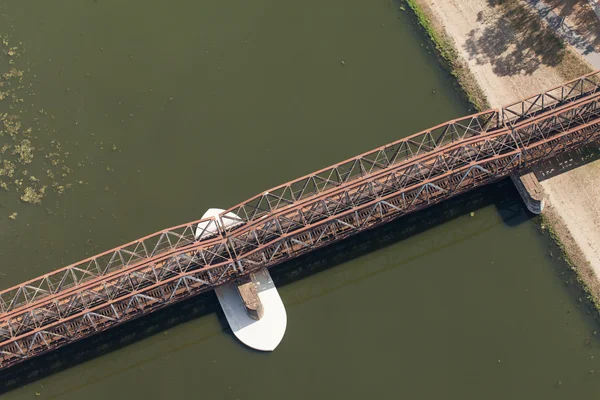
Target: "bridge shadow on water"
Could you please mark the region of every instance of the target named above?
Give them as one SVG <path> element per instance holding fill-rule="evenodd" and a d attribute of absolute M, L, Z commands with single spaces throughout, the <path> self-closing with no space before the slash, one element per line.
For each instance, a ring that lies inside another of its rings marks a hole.
<path fill-rule="evenodd" d="M 271 273 L 276 284 L 280 287 L 370 253 L 431 229 L 439 225 L 489 206 L 494 205 L 504 224 L 515 226 L 530 220 L 533 216 L 526 211 L 517 192 L 509 179 L 474 190 L 422 211 L 405 216 L 382 226 L 359 234 L 355 236 L 272 268 Z M 210 291 L 164 309 L 49 353 L 42 355 L 0 372 L 0 395 L 22 386 L 114 351 L 136 342 L 160 333 L 183 323 L 216 312 L 225 333 L 232 335 L 214 292 Z M 444 234 L 438 236 L 425 246 L 425 252 L 466 240 L 475 234 L 498 225 L 498 220 L 491 222 L 482 221 L 483 225 L 473 224 L 460 224 L 472 226 L 455 228 L 450 235 Z"/>

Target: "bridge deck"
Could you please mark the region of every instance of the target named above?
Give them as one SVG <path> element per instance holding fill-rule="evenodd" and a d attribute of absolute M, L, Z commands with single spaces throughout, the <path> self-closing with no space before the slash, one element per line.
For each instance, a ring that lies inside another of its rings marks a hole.
<path fill-rule="evenodd" d="M 600 73 L 596 72 L 499 110 L 492 110 L 448 122 L 272 189 L 225 211 L 217 217 L 192 222 L 162 231 L 0 292 L 0 369 L 4 368 L 215 287 L 235 277 L 274 265 L 477 187 L 502 178 L 515 171 L 597 139 L 600 132 Z"/>

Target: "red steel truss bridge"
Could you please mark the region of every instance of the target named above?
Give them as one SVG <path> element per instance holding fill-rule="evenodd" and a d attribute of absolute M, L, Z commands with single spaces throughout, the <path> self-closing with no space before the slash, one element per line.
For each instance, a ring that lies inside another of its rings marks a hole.
<path fill-rule="evenodd" d="M 203 292 L 243 275 L 277 264 L 483 185 L 600 138 L 600 70 L 508 106 L 453 120 L 347 160 L 264 192 L 216 216 L 167 229 L 55 271 L 0 292 L 0 370 Z"/>

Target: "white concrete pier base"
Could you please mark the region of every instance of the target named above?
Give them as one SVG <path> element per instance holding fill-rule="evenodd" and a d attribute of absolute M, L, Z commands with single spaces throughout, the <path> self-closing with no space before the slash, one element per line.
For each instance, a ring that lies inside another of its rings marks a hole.
<path fill-rule="evenodd" d="M 540 214 L 543 212 L 545 205 L 545 195 L 543 189 L 534 173 L 526 171 L 510 175 L 511 179 L 516 187 L 528 210 L 534 214 Z"/>
<path fill-rule="evenodd" d="M 247 314 L 243 303 L 238 293 L 235 281 L 215 288 L 215 292 L 230 326 L 234 334 L 241 342 L 250 347 L 262 351 L 273 351 L 279 344 L 283 338 L 287 324 L 287 314 L 283 303 L 267 269 L 262 269 L 254 274 L 254 279 L 259 297 L 264 309 L 264 314 L 260 320 L 254 320 Z"/>
<path fill-rule="evenodd" d="M 215 288 L 215 292 L 229 324 L 235 336 L 247 346 L 260 351 L 273 351 L 279 344 L 283 338 L 287 325 L 287 314 L 282 300 L 267 269 L 266 268 L 254 273 L 253 281 L 256 285 L 258 296 L 263 306 L 264 314 L 258 321 L 248 315 L 242 300 L 238 292 L 236 282 L 228 283 Z M 218 233 L 208 231 L 206 226 L 199 224 L 196 235 L 197 240 Z M 217 215 L 225 210 L 210 208 L 201 218 L 206 218 Z M 230 217 L 237 218 L 234 214 Z"/>

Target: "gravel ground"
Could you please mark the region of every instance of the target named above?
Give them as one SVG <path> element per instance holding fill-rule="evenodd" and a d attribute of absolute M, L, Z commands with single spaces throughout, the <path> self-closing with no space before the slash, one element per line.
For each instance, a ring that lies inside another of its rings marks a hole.
<path fill-rule="evenodd" d="M 510 0 L 503 2 L 488 0 L 418 0 L 436 28 L 441 29 L 453 40 L 456 48 L 473 73 L 492 107 L 499 107 L 558 85 L 590 71 L 591 67 L 569 47 L 565 48 L 547 32 L 547 26 L 541 25 L 538 18 L 528 12 L 523 3 L 518 0 Z M 592 289 L 600 287 L 596 277 L 600 275 L 600 160 L 593 161 L 594 157 L 581 165 L 557 174 L 550 174 L 541 182 L 547 196 L 548 212 L 546 217 L 558 235 L 570 256 Z M 564 160 L 557 163 L 556 168 L 561 169 L 566 165 Z M 600 291 L 595 290 L 596 298 L 600 298 Z"/>

